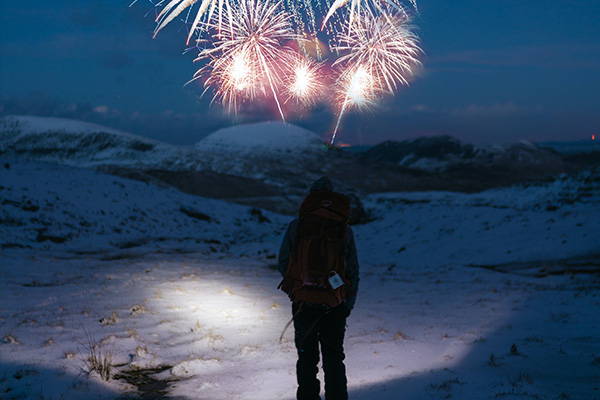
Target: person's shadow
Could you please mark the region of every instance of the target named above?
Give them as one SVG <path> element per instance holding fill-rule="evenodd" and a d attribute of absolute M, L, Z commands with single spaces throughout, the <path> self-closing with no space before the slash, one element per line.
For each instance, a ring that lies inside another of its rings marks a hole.
<path fill-rule="evenodd" d="M 74 376 L 61 369 L 52 369 L 33 364 L 12 363 L 3 359 L 0 363 L 0 399 L 33 399 L 58 400 L 74 398 L 100 398 L 113 399 L 119 396 L 119 393 L 91 379 L 82 371 L 80 375 Z"/>

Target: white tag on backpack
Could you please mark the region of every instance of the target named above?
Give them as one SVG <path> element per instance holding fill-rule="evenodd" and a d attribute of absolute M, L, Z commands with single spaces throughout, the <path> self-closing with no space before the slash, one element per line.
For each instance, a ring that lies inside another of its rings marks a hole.
<path fill-rule="evenodd" d="M 344 283 L 340 276 L 336 273 L 333 274 L 333 275 L 328 278 L 329 283 L 332 289 L 334 289 L 334 290 L 342 286 Z"/>

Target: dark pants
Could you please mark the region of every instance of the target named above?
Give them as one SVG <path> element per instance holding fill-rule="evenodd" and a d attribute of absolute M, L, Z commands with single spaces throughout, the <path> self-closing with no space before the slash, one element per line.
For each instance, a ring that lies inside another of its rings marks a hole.
<path fill-rule="evenodd" d="M 298 386 L 297 395 L 297 400 L 320 400 L 320 383 L 317 378 L 319 357 L 319 343 L 321 348 L 325 381 L 325 400 L 348 400 L 347 381 L 345 372 L 343 343 L 345 331 L 346 319 L 348 315 L 347 308 L 343 305 L 328 310 L 315 306 L 304 304 L 298 313 L 299 305 L 293 304 L 295 335 L 295 343 L 298 353 L 298 359 L 296 369 Z"/>

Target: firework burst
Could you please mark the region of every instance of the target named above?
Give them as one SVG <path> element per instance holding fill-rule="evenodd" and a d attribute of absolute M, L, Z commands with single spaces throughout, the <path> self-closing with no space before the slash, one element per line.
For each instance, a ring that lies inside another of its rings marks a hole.
<path fill-rule="evenodd" d="M 232 112 L 236 112 L 241 102 L 263 96 L 273 97 L 281 117 L 285 119 L 279 96 L 290 68 L 295 63 L 296 53 L 285 44 L 298 38 L 291 28 L 288 14 L 281 9 L 281 3 L 269 3 L 265 0 L 241 0 L 235 7 L 231 7 L 224 17 L 222 27 L 211 25 L 215 30 L 215 41 L 212 47 L 201 51 L 196 61 L 209 61 L 195 73 L 194 79 L 205 77 L 205 87 L 214 89 L 215 94 L 213 100 L 218 99 Z"/>
<path fill-rule="evenodd" d="M 388 14 L 378 15 L 366 11 L 360 18 L 355 20 L 355 27 L 346 34 L 340 36 L 340 45 L 335 49 L 343 54 L 333 64 L 341 69 L 338 81 L 339 95 L 341 102 L 340 110 L 332 139 L 333 144 L 342 116 L 349 106 L 361 106 L 371 104 L 378 96 L 385 94 L 392 94 L 402 85 L 409 85 L 409 80 L 414 74 L 415 68 L 421 64 L 418 57 L 422 52 L 418 43 L 418 38 L 412 31 L 407 17 L 403 15 L 392 15 Z"/>
<path fill-rule="evenodd" d="M 296 60 L 292 67 L 292 72 L 286 86 L 288 93 L 288 100 L 293 100 L 305 106 L 309 106 L 313 105 L 321 94 L 323 89 L 322 81 L 319 70 L 320 65 L 304 57 L 298 55 Z"/>
<path fill-rule="evenodd" d="M 418 59 L 421 54 L 418 38 L 410 25 L 411 15 L 417 11 L 416 0 L 325 0 L 316 2 L 312 0 L 146 0 L 158 9 L 154 36 L 179 16 L 185 15 L 186 24 L 193 18 L 187 39 L 188 44 L 196 33 L 196 46 L 201 50 L 195 61 L 204 63 L 194 75 L 192 81 L 202 79 L 206 91 L 213 91 L 213 101 L 218 101 L 232 113 L 236 113 L 242 103 L 261 100 L 273 103 L 284 121 L 284 105 L 289 112 L 296 106 L 305 109 L 319 101 L 333 102 L 338 112 L 331 143 L 333 143 L 345 112 L 350 109 L 367 107 L 376 103 L 382 96 L 394 94 L 401 86 L 408 85 L 420 63 Z M 325 32 L 317 32 L 316 20 L 318 15 L 326 15 L 320 28 Z"/>

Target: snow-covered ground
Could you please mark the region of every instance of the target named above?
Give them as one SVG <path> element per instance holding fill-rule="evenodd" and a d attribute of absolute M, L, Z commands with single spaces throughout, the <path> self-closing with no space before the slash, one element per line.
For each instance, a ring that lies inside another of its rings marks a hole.
<path fill-rule="evenodd" d="M 145 183 L 121 178 L 91 170 L 38 162 L 8 160 L 5 166 L 0 165 L 0 192 L 2 207 L 0 211 L 0 247 L 5 248 L 20 248 L 59 249 L 72 252 L 89 253 L 110 249 L 125 249 L 130 253 L 143 253 L 156 248 L 174 248 L 184 251 L 186 247 L 213 252 L 247 243 L 256 243 L 262 241 L 261 236 L 273 234 L 271 219 L 279 226 L 283 216 L 215 200 L 184 194 L 174 189 L 161 188 Z"/>
<path fill-rule="evenodd" d="M 216 200 L 210 200 L 86 170 L 13 159 L 8 169 L 0 164 L 0 341 L 0 399 L 114 399 L 136 390 L 122 376 L 134 377 L 172 399 L 293 399 L 295 390 L 295 352 L 290 329 L 279 344 L 279 336 L 290 315 L 288 299 L 276 289 L 280 277 L 272 267 L 282 231 L 289 218 Z M 470 195 L 440 192 L 373 195 L 364 200 L 376 219 L 371 223 L 355 227 L 361 265 L 361 286 L 357 306 L 348 322 L 346 349 L 351 399 L 453 399 L 468 400 L 501 399 L 515 400 L 538 399 L 600 400 L 600 283 L 599 268 L 600 181 L 597 175 L 584 175 L 541 186 L 516 187 Z M 109 382 L 85 373 L 88 334 L 103 353 L 112 355 L 113 377 Z"/>

